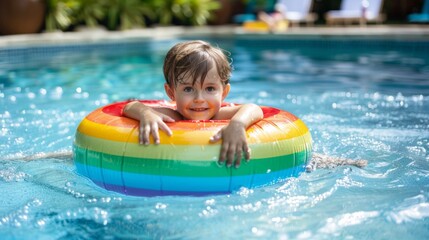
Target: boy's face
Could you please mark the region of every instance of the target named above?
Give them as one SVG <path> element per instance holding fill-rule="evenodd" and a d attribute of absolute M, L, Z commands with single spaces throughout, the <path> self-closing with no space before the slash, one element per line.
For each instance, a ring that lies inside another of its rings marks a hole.
<path fill-rule="evenodd" d="M 214 66 L 207 74 L 203 84 L 199 80 L 192 86 L 192 78 L 189 76 L 175 86 L 174 90 L 167 84 L 165 84 L 165 89 L 169 97 L 175 102 L 176 100 L 177 110 L 185 119 L 192 120 L 207 120 L 211 119 L 219 112 L 222 102 L 227 95 L 230 87 L 229 84 L 223 85 L 216 68 Z"/>

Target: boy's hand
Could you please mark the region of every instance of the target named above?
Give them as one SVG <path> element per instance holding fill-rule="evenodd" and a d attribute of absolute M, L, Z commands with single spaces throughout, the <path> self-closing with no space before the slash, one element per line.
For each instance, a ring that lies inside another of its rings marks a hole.
<path fill-rule="evenodd" d="M 240 165 L 242 159 L 243 153 L 246 161 L 250 159 L 250 152 L 247 144 L 246 135 L 246 130 L 243 124 L 239 122 L 231 121 L 227 126 L 223 128 L 213 136 L 210 138 L 210 142 L 214 143 L 222 139 L 222 143 L 220 152 L 219 163 L 223 163 L 226 159 L 226 166 L 229 167 L 233 164 L 235 158 L 235 166 L 237 169 Z"/>
<path fill-rule="evenodd" d="M 170 129 L 165 122 L 174 122 L 174 119 L 164 114 L 158 112 L 150 108 L 146 108 L 140 112 L 139 143 L 147 145 L 150 143 L 150 134 L 153 138 L 156 145 L 160 143 L 158 128 L 165 132 L 169 136 L 173 135 Z"/>

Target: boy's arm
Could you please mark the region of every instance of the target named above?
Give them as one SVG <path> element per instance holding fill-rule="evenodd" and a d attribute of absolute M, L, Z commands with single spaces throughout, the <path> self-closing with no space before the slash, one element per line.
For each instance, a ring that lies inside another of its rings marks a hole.
<path fill-rule="evenodd" d="M 252 104 L 245 104 L 239 106 L 228 108 L 230 107 L 225 107 L 222 112 L 221 111 L 217 117 L 219 119 L 230 119 L 229 124 L 223 128 L 210 139 L 210 142 L 216 142 L 222 139 L 221 151 L 220 152 L 219 162 L 222 163 L 226 160 L 227 166 L 231 166 L 235 158 L 235 167 L 239 167 L 243 153 L 246 160 L 250 160 L 250 150 L 248 147 L 246 137 L 246 129 L 263 118 L 263 114 L 262 110 L 258 105 Z"/>
<path fill-rule="evenodd" d="M 123 111 L 123 115 L 130 118 L 140 121 L 139 130 L 139 140 L 140 144 L 148 145 L 150 143 L 149 138 L 151 134 L 153 138 L 155 143 L 155 144 L 159 144 L 159 135 L 158 128 L 165 132 L 169 136 L 171 136 L 172 132 L 165 122 L 174 122 L 174 110 L 170 109 L 156 109 L 148 106 L 138 101 L 134 101 L 129 103 L 124 107 Z"/>

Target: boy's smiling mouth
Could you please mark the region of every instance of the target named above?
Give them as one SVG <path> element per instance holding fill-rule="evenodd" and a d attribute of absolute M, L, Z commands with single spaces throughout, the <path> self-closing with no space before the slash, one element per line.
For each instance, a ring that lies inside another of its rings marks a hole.
<path fill-rule="evenodd" d="M 189 110 L 197 112 L 202 112 L 208 110 L 208 108 L 192 108 Z"/>

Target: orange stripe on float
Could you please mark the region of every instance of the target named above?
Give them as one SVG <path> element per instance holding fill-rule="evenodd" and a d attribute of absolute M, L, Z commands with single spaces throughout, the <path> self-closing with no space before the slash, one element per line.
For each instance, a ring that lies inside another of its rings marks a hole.
<path fill-rule="evenodd" d="M 111 126 L 116 126 L 126 128 L 133 128 L 138 125 L 138 121 L 135 120 L 130 118 L 125 117 L 115 116 L 108 114 L 105 113 L 101 110 L 104 108 L 99 108 L 89 114 L 89 115 L 85 118 L 93 122 Z M 119 121 L 115 119 L 122 119 L 122 121 Z M 117 121 L 112 121 L 114 119 Z"/>

